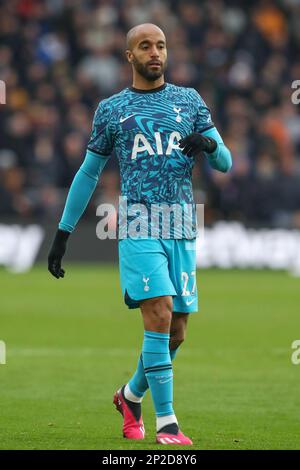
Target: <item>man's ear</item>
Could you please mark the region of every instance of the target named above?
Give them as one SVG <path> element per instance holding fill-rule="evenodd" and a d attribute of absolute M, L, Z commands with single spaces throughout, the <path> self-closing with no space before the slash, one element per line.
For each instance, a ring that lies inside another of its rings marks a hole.
<path fill-rule="evenodd" d="M 130 50 L 126 50 L 125 52 L 128 62 L 131 63 L 132 61 L 132 52 Z"/>

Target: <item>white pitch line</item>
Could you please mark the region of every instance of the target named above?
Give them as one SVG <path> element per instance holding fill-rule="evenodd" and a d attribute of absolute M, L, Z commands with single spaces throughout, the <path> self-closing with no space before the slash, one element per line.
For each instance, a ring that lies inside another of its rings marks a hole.
<path fill-rule="evenodd" d="M 38 348 L 15 347 L 8 348 L 7 347 L 7 352 L 10 357 L 41 357 L 50 356 L 54 357 L 69 356 L 90 356 L 101 355 L 117 357 L 123 357 L 125 353 L 126 355 L 135 356 L 138 354 L 138 351 L 118 348 L 44 348 L 36 347 Z"/>

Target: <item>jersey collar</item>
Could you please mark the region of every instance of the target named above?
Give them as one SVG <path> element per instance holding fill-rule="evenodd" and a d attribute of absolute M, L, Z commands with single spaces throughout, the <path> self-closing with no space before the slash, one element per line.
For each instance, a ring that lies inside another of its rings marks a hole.
<path fill-rule="evenodd" d="M 128 88 L 133 92 L 138 93 L 144 94 L 153 93 L 155 93 L 161 91 L 166 88 L 167 84 L 168 83 L 165 83 L 159 87 L 152 89 L 148 90 L 138 89 L 132 86 Z"/>

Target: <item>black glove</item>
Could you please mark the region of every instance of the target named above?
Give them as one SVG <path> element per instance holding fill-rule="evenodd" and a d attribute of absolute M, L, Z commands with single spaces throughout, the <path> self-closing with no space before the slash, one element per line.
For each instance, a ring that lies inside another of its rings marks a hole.
<path fill-rule="evenodd" d="M 61 267 L 61 261 L 64 255 L 66 250 L 67 242 L 70 232 L 68 232 L 58 229 L 55 236 L 51 249 L 48 256 L 48 269 L 52 275 L 58 279 L 61 277 L 64 278 L 65 271 Z"/>
<path fill-rule="evenodd" d="M 195 132 L 187 136 L 179 141 L 179 145 L 185 155 L 190 156 L 198 157 L 203 152 L 211 153 L 215 151 L 217 147 L 217 143 L 214 139 L 207 137 Z"/>

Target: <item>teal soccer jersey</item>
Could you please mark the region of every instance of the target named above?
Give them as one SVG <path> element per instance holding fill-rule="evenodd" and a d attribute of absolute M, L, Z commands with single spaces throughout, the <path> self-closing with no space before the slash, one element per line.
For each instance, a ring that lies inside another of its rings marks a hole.
<path fill-rule="evenodd" d="M 179 147 L 179 140 L 193 132 L 203 132 L 213 127 L 209 109 L 195 89 L 176 86 L 172 84 L 166 83 L 159 88 L 147 91 L 127 88 L 100 103 L 95 113 L 92 134 L 87 148 L 93 152 L 103 155 L 110 155 L 114 149 L 119 162 L 121 181 L 121 195 L 127 199 L 127 208 L 136 203 L 143 204 L 148 210 L 155 205 L 164 204 L 170 206 L 175 204 L 181 206 L 183 215 L 189 205 L 187 213 L 192 220 L 191 229 L 184 237 L 180 226 L 181 233 L 177 236 L 172 226 L 168 238 L 196 238 L 196 220 L 191 181 L 194 158 L 184 155 Z"/>

